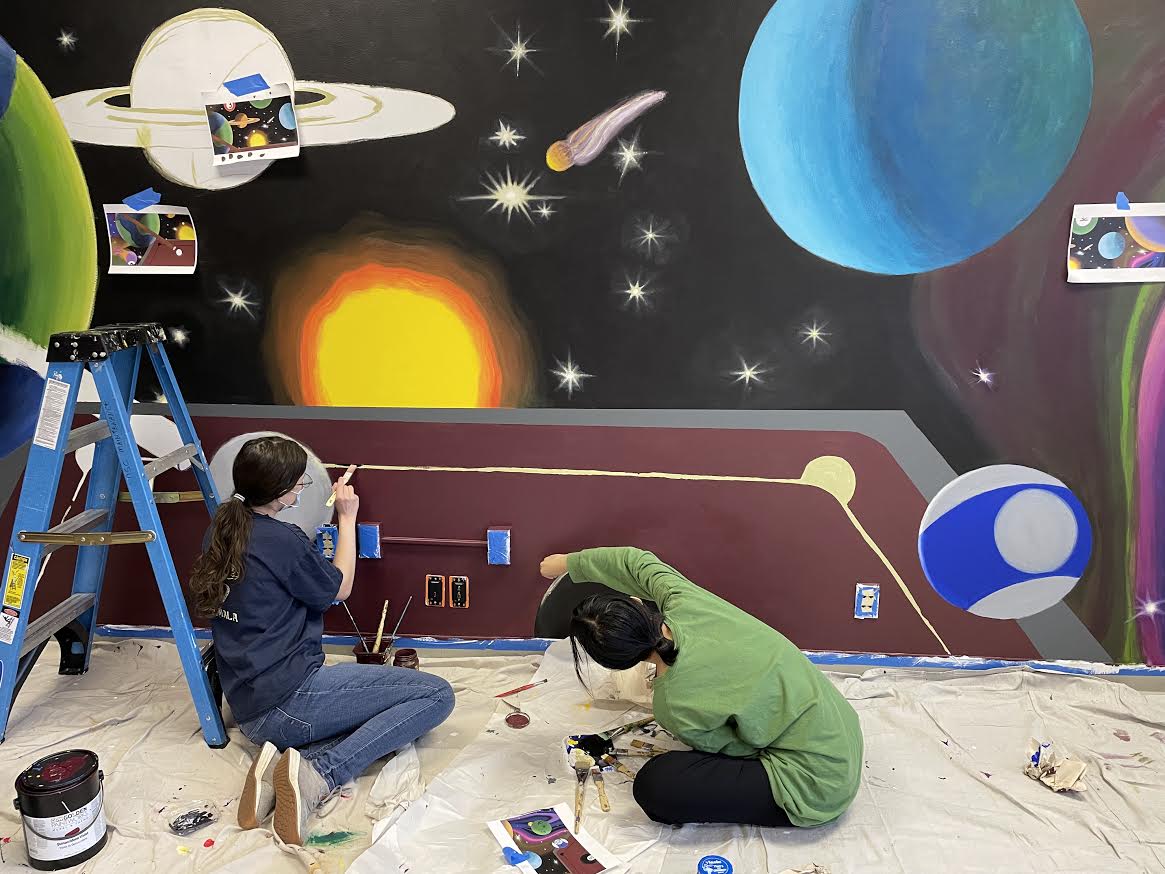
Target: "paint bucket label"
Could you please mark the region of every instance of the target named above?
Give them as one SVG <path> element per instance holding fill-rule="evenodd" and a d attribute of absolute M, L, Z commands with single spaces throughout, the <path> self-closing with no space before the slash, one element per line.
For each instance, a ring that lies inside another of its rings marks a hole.
<path fill-rule="evenodd" d="M 58 816 L 41 818 L 23 815 L 25 837 L 29 856 L 38 861 L 60 861 L 80 854 L 91 848 L 106 835 L 107 825 L 102 805 L 104 792 L 79 809 Z"/>
<path fill-rule="evenodd" d="M 733 870 L 733 866 L 728 860 L 723 857 L 715 855 L 710 855 L 701 859 L 698 864 L 697 870 L 698 874 L 732 874 Z"/>

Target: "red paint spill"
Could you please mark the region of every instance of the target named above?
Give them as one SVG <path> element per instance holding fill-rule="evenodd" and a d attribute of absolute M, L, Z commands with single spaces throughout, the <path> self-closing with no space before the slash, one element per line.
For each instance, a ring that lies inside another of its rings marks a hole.
<path fill-rule="evenodd" d="M 213 839 L 207 839 L 203 845 L 206 849 L 214 846 L 215 842 Z"/>
<path fill-rule="evenodd" d="M 1123 729 L 1118 729 L 1113 731 L 1114 736 L 1123 741 L 1127 742 L 1131 740 L 1129 733 Z"/>

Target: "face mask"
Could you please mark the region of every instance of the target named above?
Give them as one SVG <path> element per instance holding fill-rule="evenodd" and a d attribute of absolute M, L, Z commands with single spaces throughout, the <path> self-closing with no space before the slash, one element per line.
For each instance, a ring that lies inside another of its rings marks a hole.
<path fill-rule="evenodd" d="M 294 493 L 294 501 L 290 504 L 283 504 L 280 500 L 281 511 L 293 509 L 297 508 L 300 503 L 301 490 Z"/>

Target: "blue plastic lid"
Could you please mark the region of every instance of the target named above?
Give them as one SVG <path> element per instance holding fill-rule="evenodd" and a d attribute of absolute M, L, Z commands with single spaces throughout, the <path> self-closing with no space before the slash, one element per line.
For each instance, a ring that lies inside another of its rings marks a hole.
<path fill-rule="evenodd" d="M 700 860 L 697 867 L 697 874 L 732 874 L 733 870 L 732 864 L 726 859 L 717 855 L 709 855 Z"/>

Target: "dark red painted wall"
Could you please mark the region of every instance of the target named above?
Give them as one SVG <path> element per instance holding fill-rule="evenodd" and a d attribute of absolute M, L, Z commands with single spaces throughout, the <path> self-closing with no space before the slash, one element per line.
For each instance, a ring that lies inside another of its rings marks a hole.
<path fill-rule="evenodd" d="M 351 607 L 361 625 L 374 630 L 384 598 L 392 599 L 394 617 L 410 594 L 415 598 L 401 633 L 490 637 L 529 636 L 544 587 L 537 565 L 544 554 L 597 545 L 632 544 L 651 549 L 703 585 L 767 621 L 804 648 L 937 655 L 943 651 L 833 497 L 805 486 L 592 477 L 363 470 L 355 478 L 364 519 L 380 521 L 383 534 L 479 539 L 490 524 L 513 525 L 513 565 L 488 567 L 483 550 L 386 547 L 383 560 L 360 560 Z M 476 467 L 513 466 L 797 478 L 808 461 L 823 455 L 841 455 L 856 469 L 857 490 L 849 506 L 901 575 L 925 613 L 955 654 L 1027 658 L 1038 654 L 1016 623 L 977 618 L 942 601 L 923 578 L 916 551 L 916 533 L 926 502 L 884 446 L 852 432 L 830 432 L 275 420 L 207 417 L 195 421 L 208 455 L 231 436 L 245 431 L 276 430 L 300 439 L 327 463 Z M 109 624 L 166 624 L 167 620 L 141 545 L 112 549 L 99 621 Z M 179 573 L 188 571 L 207 525 L 206 508 L 196 503 L 160 507 Z M 423 607 L 423 584 L 426 573 L 465 574 L 471 578 L 470 610 Z M 34 614 L 62 598 L 71 582 L 71 561 L 64 550 L 57 553 L 38 591 Z M 881 614 L 879 620 L 853 620 L 854 587 L 858 581 L 881 583 Z M 156 482 L 158 490 L 194 488 L 192 475 L 173 471 Z M 328 632 L 351 632 L 346 615 L 337 607 L 326 618 Z M 117 529 L 136 528 L 129 505 L 120 506 Z M 78 469 L 69 463 L 61 493 L 72 495 Z M 11 530 L 14 498 L 0 519 L 4 531 Z"/>

